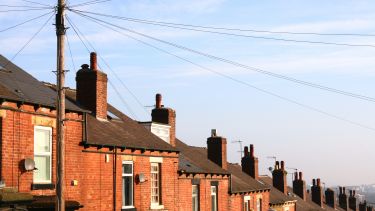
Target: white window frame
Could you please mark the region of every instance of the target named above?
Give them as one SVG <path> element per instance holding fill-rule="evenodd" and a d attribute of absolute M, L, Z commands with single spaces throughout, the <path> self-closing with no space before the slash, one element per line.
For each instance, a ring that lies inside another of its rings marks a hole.
<path fill-rule="evenodd" d="M 195 211 L 199 211 L 199 206 L 200 208 L 199 203 L 200 203 L 199 196 L 200 195 L 199 192 L 199 185 L 192 185 L 192 202 L 193 202 L 195 198 L 196 204 L 195 202 L 196 206 L 197 207 L 192 207 L 192 210 Z M 197 190 L 197 193 L 194 193 L 194 188 L 198 189 Z"/>
<path fill-rule="evenodd" d="M 250 207 L 251 197 L 249 196 L 244 196 L 244 206 L 243 210 L 246 211 L 250 211 Z"/>
<path fill-rule="evenodd" d="M 211 207 L 211 210 L 212 211 L 218 211 L 218 186 L 216 185 L 211 185 L 210 192 L 211 192 L 210 196 L 211 194 L 211 206 L 212 206 L 213 203 L 215 206 L 216 207 Z M 212 202 L 212 198 L 216 199 L 215 200 L 215 203 Z M 213 192 L 213 187 L 215 190 L 215 192 Z"/>
<path fill-rule="evenodd" d="M 262 211 L 262 199 L 260 196 L 258 199 L 257 197 L 257 202 L 256 203 L 257 207 L 257 211 Z"/>
<path fill-rule="evenodd" d="M 150 160 L 150 173 L 151 191 L 151 209 L 164 209 L 164 206 L 162 205 L 161 196 L 161 190 L 162 186 L 161 181 L 162 183 L 161 176 L 161 167 L 162 159 L 161 159 L 158 157 L 155 158 L 151 157 Z M 157 202 L 153 202 L 152 199 L 153 195 L 152 191 L 153 189 L 153 183 L 152 174 L 154 174 L 157 173 L 158 183 L 158 192 L 157 194 L 158 200 Z M 157 166 L 158 170 L 157 172 L 151 170 L 153 166 Z"/>
<path fill-rule="evenodd" d="M 132 205 L 127 206 L 122 206 L 123 209 L 132 208 L 134 208 L 134 165 L 133 161 L 122 161 L 122 165 L 127 164 L 131 164 L 132 168 L 132 172 L 131 174 L 122 172 L 122 180 L 124 177 L 128 177 L 131 176 L 132 178 L 132 184 L 133 182 L 131 191 L 132 197 Z M 123 188 L 122 190 L 122 194 L 125 194 L 125 192 Z M 124 204 L 124 200 L 122 203 L 122 205 Z"/>
<path fill-rule="evenodd" d="M 50 184 L 52 181 L 52 129 L 51 127 L 41 126 L 34 126 L 34 160 L 36 156 L 49 156 L 50 160 L 49 161 L 49 180 L 39 180 L 41 181 L 35 180 L 34 175 L 33 177 L 33 183 L 38 184 Z M 50 152 L 36 152 L 35 145 L 36 147 L 35 141 L 36 143 L 36 132 L 37 128 L 39 130 L 44 130 L 48 131 L 50 135 L 49 140 Z"/>

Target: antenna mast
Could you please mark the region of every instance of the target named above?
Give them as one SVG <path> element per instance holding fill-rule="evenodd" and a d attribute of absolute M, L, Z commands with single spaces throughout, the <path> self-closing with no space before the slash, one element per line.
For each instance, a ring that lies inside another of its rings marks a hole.
<path fill-rule="evenodd" d="M 232 141 L 232 143 L 239 143 L 240 149 L 238 152 L 240 152 L 240 157 L 241 155 L 240 160 L 240 162 L 243 156 L 242 152 L 243 154 L 242 142 L 244 141 L 239 140 L 237 141 Z"/>
<path fill-rule="evenodd" d="M 65 134 L 64 130 L 65 110 L 65 95 L 64 84 L 65 80 L 64 59 L 64 38 L 66 30 L 64 23 L 65 4 L 65 0 L 58 0 L 56 19 L 56 23 L 55 24 L 56 28 L 57 44 L 57 92 L 58 96 L 57 101 L 57 166 L 57 171 L 56 204 L 56 211 L 65 211 L 65 200 L 64 196 L 65 180 L 64 182 L 65 174 L 64 164 L 65 162 L 65 154 L 64 150 L 65 142 L 64 144 Z"/>

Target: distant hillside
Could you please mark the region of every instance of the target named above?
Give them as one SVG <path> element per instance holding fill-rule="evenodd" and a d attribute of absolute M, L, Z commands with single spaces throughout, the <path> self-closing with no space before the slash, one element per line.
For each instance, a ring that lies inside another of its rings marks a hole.
<path fill-rule="evenodd" d="M 350 190 L 356 190 L 356 193 L 362 195 L 364 195 L 359 197 L 360 199 L 361 200 L 366 199 L 366 201 L 373 203 L 375 203 L 375 184 L 372 184 L 368 185 L 352 186 L 348 186 L 347 189 Z"/>

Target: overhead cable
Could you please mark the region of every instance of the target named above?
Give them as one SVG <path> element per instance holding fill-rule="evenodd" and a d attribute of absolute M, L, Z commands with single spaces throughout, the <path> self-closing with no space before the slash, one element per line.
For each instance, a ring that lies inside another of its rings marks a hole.
<path fill-rule="evenodd" d="M 51 12 L 49 12 L 33 18 L 17 24 L 3 29 L 0 29 L 0 33 L 3 32 L 4 32 L 17 27 L 32 21 L 38 19 L 47 15 L 53 13 L 53 11 Z"/>
<path fill-rule="evenodd" d="M 375 102 L 375 98 L 370 97 L 345 91 L 329 87 L 322 85 L 309 82 L 301 80 L 287 76 L 275 73 L 258 68 L 253 67 L 246 65 L 227 59 L 216 56 L 196 50 L 180 45 L 167 41 L 163 40 L 129 29 L 97 18 L 80 13 L 76 12 L 76 13 L 81 15 L 107 24 L 112 26 L 138 35 L 159 42 L 181 49 L 187 51 L 203 56 L 211 59 L 220 61 L 229 64 L 239 67 L 243 69 L 257 72 L 274 77 L 282 79 L 303 85 L 335 93 L 346 96 L 352 97 L 354 98 L 372 102 Z"/>
<path fill-rule="evenodd" d="M 69 24 L 72 28 L 75 33 L 85 47 L 88 52 L 89 53 L 90 53 L 90 49 L 88 47 L 85 43 L 85 40 L 88 44 L 93 50 L 97 52 L 95 48 L 93 46 L 79 30 L 76 26 L 67 15 L 66 18 Z M 129 112 L 134 118 L 139 119 L 138 117 L 128 104 L 123 98 L 119 91 L 117 89 L 111 81 L 112 80 L 108 80 L 110 84 L 110 85 L 113 89 L 118 97 L 119 97 L 121 101 L 125 106 Z M 98 63 L 99 67 L 101 66 Z"/>
<path fill-rule="evenodd" d="M 330 36 L 351 36 L 370 37 L 374 37 L 375 35 L 375 34 L 350 33 L 328 33 L 306 32 L 301 32 L 279 31 L 262 30 L 252 29 L 229 28 L 222 27 L 206 26 L 188 24 L 176 23 L 159 21 L 155 21 L 144 19 L 126 17 L 100 13 L 96 12 L 88 11 L 76 10 L 76 11 L 89 14 L 112 18 L 129 21 L 141 23 L 150 24 L 169 27 L 174 26 L 190 27 L 194 28 L 209 29 L 215 30 L 232 31 L 244 32 L 263 33 L 276 34 L 299 35 L 307 35 Z M 187 28 L 182 28 L 185 29 Z"/>
<path fill-rule="evenodd" d="M 375 128 L 353 121 L 325 111 L 319 109 L 309 105 L 304 104 L 292 99 L 287 98 L 275 93 L 255 86 L 247 82 L 240 80 L 228 75 L 214 70 L 194 62 L 190 60 L 175 54 L 156 46 L 141 40 L 123 32 L 117 30 L 113 28 L 107 24 L 86 16 L 82 16 L 102 26 L 110 29 L 125 36 L 143 44 L 147 46 L 177 58 L 198 67 L 201 69 L 205 70 L 233 81 L 259 91 L 263 93 L 267 94 L 282 100 L 299 106 L 304 108 L 330 117 L 356 126 L 375 131 Z"/>

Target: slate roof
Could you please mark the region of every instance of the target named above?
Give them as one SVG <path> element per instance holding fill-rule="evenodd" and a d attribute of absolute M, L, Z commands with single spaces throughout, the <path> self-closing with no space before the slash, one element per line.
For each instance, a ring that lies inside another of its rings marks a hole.
<path fill-rule="evenodd" d="M 230 174 L 229 172 L 223 169 L 218 165 L 211 161 L 207 158 L 207 149 L 202 147 L 189 146 L 178 139 L 176 139 L 176 147 L 179 151 L 180 149 L 179 167 L 179 171 L 183 171 L 187 173 L 200 173 L 223 174 Z"/>
<path fill-rule="evenodd" d="M 285 194 L 274 187 L 273 187 L 272 183 L 272 178 L 268 176 L 264 176 L 264 175 L 259 177 L 261 181 L 271 186 L 270 197 L 270 205 L 278 205 L 290 202 L 293 202 L 297 200 L 293 197 Z"/>
<path fill-rule="evenodd" d="M 42 83 L 22 69 L 11 62 L 0 54 L 0 98 L 13 101 L 19 102 L 23 102 L 28 103 L 50 107 L 56 107 L 56 92 L 46 87 Z M 66 110 L 84 112 L 85 110 L 79 107 L 79 106 L 68 100 L 66 102 Z"/>
<path fill-rule="evenodd" d="M 328 206 L 325 204 L 324 203 L 323 208 L 314 203 L 311 199 L 311 195 L 307 194 L 306 197 L 306 201 L 305 201 L 301 198 L 295 194 L 292 194 L 292 197 L 297 201 L 296 206 L 297 204 L 297 210 L 300 211 L 324 211 L 322 210 L 331 211 L 343 211 L 337 204 L 336 209 L 332 209 L 334 208 Z M 288 186 L 288 190 L 291 194 L 293 192 L 293 188 Z M 323 193 L 324 195 L 324 192 Z"/>
<path fill-rule="evenodd" d="M 257 191 L 266 190 L 270 190 L 270 186 L 260 181 L 255 180 L 254 178 L 248 175 L 242 171 L 242 167 L 240 165 L 236 164 L 228 163 L 228 171 L 232 174 L 231 176 L 232 180 L 231 187 L 231 193 L 244 193 Z"/>
<path fill-rule="evenodd" d="M 130 118 L 108 103 L 108 111 L 110 114 L 107 119 L 109 121 L 99 120 L 91 114 L 87 114 L 87 140 L 84 144 L 100 146 L 110 146 L 123 147 L 135 149 L 166 151 L 178 152 L 178 150 L 158 137 L 134 120 Z M 76 91 L 73 89 L 66 89 L 66 97 L 75 103 L 76 97 Z M 45 84 L 45 86 L 50 87 L 51 91 L 55 89 L 55 85 L 51 84 Z"/>

